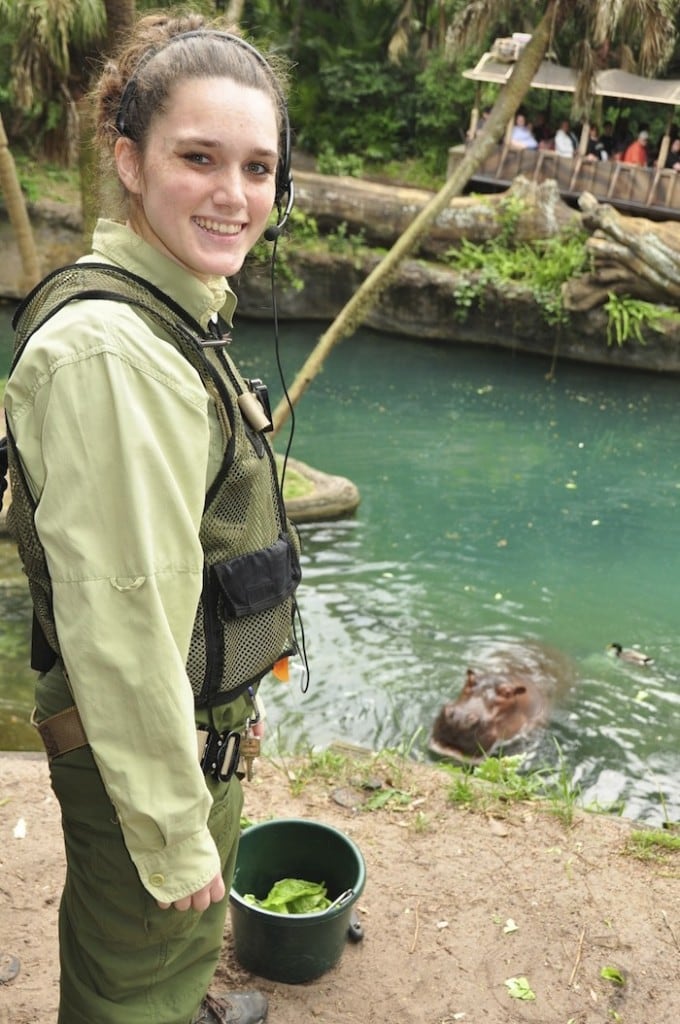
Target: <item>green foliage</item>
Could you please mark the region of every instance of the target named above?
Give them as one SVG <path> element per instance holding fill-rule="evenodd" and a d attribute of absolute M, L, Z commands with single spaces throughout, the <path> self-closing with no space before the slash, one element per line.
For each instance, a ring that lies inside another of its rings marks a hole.
<path fill-rule="evenodd" d="M 330 142 L 325 142 L 321 144 L 317 158 L 317 166 L 319 173 L 327 175 L 340 176 L 344 175 L 348 176 L 361 177 L 364 173 L 364 161 L 362 157 L 353 153 L 342 155 L 338 155 Z"/>
<path fill-rule="evenodd" d="M 451 782 L 448 792 L 449 799 L 452 803 L 474 809 L 485 809 L 514 802 L 537 799 L 566 827 L 572 826 L 576 806 L 580 796 L 580 789 L 572 784 L 570 773 L 561 756 L 559 769 L 556 773 L 548 769 L 527 771 L 524 766 L 524 755 L 489 757 L 477 765 L 460 765 L 446 764 L 441 767 L 451 775 Z"/>
<path fill-rule="evenodd" d="M 451 775 L 451 782 L 448 791 L 448 797 L 452 803 L 474 809 L 488 809 L 493 806 L 532 799 L 541 792 L 541 780 L 538 774 L 525 773 L 520 770 L 524 759 L 522 755 L 486 758 L 477 766 L 442 764 L 442 769 Z"/>
<path fill-rule="evenodd" d="M 313 97 L 307 82 L 307 122 L 297 128 L 298 144 L 316 154 L 329 140 L 334 151 L 341 153 L 357 153 L 370 160 L 392 159 L 400 152 L 412 152 L 412 129 L 414 118 L 413 79 L 403 68 L 355 60 L 343 54 L 336 54 L 333 63 L 321 68 L 316 83 L 317 93 Z"/>
<path fill-rule="evenodd" d="M 297 206 L 292 209 L 290 217 L 291 233 L 293 233 L 297 244 L 301 244 L 318 241 L 319 237 L 319 231 L 316 219 L 311 215 L 302 210 Z"/>
<path fill-rule="evenodd" d="M 24 154 L 16 154 L 14 159 L 21 188 L 28 201 L 35 202 L 40 199 L 50 199 L 56 202 L 75 203 L 79 202 L 80 198 L 78 172 L 74 169 L 69 169 L 43 160 L 38 165 Z"/>
<path fill-rule="evenodd" d="M 522 201 L 511 195 L 502 205 L 499 220 L 500 230 L 495 238 L 481 244 L 474 244 L 464 239 L 458 248 L 449 250 L 445 255 L 445 260 L 461 274 L 461 279 L 454 290 L 457 319 L 464 320 L 475 305 L 480 305 L 489 287 L 501 290 L 510 284 L 531 290 L 545 321 L 552 325 L 568 324 L 569 315 L 563 304 L 562 286 L 568 279 L 584 270 L 587 264 L 585 234 L 577 230 L 568 229 L 549 239 L 518 243 L 514 241 L 518 220 L 523 211 Z"/>
<path fill-rule="evenodd" d="M 295 207 L 291 212 L 289 224 L 291 233 L 295 235 L 296 245 L 309 244 L 318 241 L 319 233 L 317 223 L 314 217 Z M 293 271 L 288 256 L 288 250 L 285 241 L 279 246 L 277 257 L 277 273 L 279 280 L 298 291 L 302 290 L 304 283 Z M 246 258 L 245 268 L 256 267 L 262 272 L 270 268 L 272 244 L 261 238 Z"/>
<path fill-rule="evenodd" d="M 442 187 L 445 177 L 445 172 L 440 174 L 432 171 L 425 166 L 424 162 L 415 157 L 404 159 L 398 159 L 373 165 L 366 163 L 366 174 L 379 176 L 383 181 L 393 181 L 401 185 L 424 189 L 436 192 Z"/>
<path fill-rule="evenodd" d="M 448 0 L 444 5 L 420 4 L 404 14 L 394 0 L 332 0 L 306 5 L 250 0 L 239 17 L 242 31 L 266 49 L 283 54 L 292 63 L 290 109 L 296 145 L 318 155 L 328 148 L 340 158 L 352 156 L 368 165 L 416 158 L 429 175 L 444 175 L 448 148 L 464 139 L 476 86 L 461 76 L 461 69 L 471 66 L 496 37 L 520 28 L 529 32 L 541 14 L 528 0 L 514 5 L 497 4 L 484 32 L 471 41 L 472 50 L 444 53 L 443 31 L 468 4 L 470 0 Z M 67 136 L 64 101 L 67 89 L 78 96 L 99 60 L 104 31 L 104 0 L 0 0 L 0 106 L 12 144 L 52 145 L 55 158 L 58 140 Z M 615 99 L 599 113 L 604 117 L 625 116 L 635 128 L 643 120 L 648 121 L 653 141 L 662 134 L 665 114 L 646 105 L 615 106 Z M 17 62 L 13 45 L 19 42 L 33 54 L 25 66 L 35 80 L 33 100 L 24 102 L 11 95 Z M 583 22 L 570 16 L 554 41 L 557 59 L 566 64 L 583 36 Z M 551 123 L 570 113 L 571 97 L 557 93 L 550 94 Z M 209 15 L 224 12 L 226 5 L 218 0 L 192 0 L 188 7 Z M 548 106 L 547 94 L 534 90 L 526 98 L 530 115 Z M 407 21 L 407 38 L 397 64 L 390 59 L 390 48 L 402 31 Z M 136 0 L 137 11 L 174 6 L 173 0 Z M 481 102 L 494 102 L 498 89 L 484 85 Z M 628 26 L 634 47 L 639 42 L 640 25 Z"/>
<path fill-rule="evenodd" d="M 424 166 L 432 173 L 445 175 L 449 147 L 464 141 L 474 97 L 474 87 L 472 82 L 461 77 L 458 68 L 440 54 L 432 53 L 423 69 L 414 79 L 415 119 L 408 151 L 418 154 Z"/>
<path fill-rule="evenodd" d="M 680 854 L 680 835 L 666 830 L 648 829 L 631 832 L 626 847 L 627 852 L 634 857 L 641 860 L 662 860 L 667 859 L 674 855 Z"/>
<path fill-rule="evenodd" d="M 566 827 L 570 827 L 573 823 L 576 806 L 581 797 L 581 791 L 579 786 L 573 783 L 570 769 L 564 758 L 559 744 L 555 741 L 557 751 L 559 759 L 557 772 L 542 771 L 542 794 L 548 801 L 551 811 Z"/>
<path fill-rule="evenodd" d="M 604 307 L 607 317 L 607 341 L 609 346 L 616 344 L 619 348 L 631 340 L 645 346 L 644 330 L 662 331 L 662 321 L 680 319 L 678 311 L 649 302 L 610 292 Z"/>
<path fill-rule="evenodd" d="M 325 241 L 329 251 L 335 253 L 343 253 L 349 250 L 356 255 L 365 245 L 365 238 L 363 232 L 350 233 L 346 223 L 342 222 L 330 233 L 326 236 Z"/>

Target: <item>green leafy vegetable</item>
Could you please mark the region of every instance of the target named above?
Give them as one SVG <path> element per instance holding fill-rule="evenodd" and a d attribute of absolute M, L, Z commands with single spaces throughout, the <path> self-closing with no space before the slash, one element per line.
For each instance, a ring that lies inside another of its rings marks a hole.
<path fill-rule="evenodd" d="M 625 983 L 625 979 L 621 971 L 615 967 L 609 966 L 604 966 L 600 972 L 600 976 L 604 979 L 610 981 L 615 984 L 624 985 Z"/>
<path fill-rule="evenodd" d="M 325 883 L 316 883 L 294 878 L 286 878 L 275 883 L 266 897 L 262 900 L 257 899 L 253 894 L 244 894 L 244 900 L 256 906 L 274 913 L 289 914 L 298 914 L 318 912 L 327 909 L 331 902 L 327 897 L 327 891 Z"/>
<path fill-rule="evenodd" d="M 510 996 L 516 999 L 525 1000 L 534 1000 L 536 997 L 529 984 L 528 979 L 524 976 L 508 978 L 504 983 L 508 989 Z"/>

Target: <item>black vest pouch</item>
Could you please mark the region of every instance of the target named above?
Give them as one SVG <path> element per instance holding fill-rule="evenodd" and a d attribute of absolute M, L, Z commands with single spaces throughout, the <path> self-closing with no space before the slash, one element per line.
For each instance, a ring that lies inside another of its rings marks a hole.
<path fill-rule="evenodd" d="M 282 534 L 273 545 L 214 565 L 212 570 L 219 587 L 219 597 L 224 617 L 236 619 L 249 615 L 268 611 L 280 604 L 294 593 L 301 578 L 300 564 L 296 553 L 287 536 Z"/>

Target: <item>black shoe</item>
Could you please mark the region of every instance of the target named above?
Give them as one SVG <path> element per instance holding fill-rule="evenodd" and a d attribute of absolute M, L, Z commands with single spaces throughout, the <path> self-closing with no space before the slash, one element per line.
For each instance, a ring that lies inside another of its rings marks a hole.
<path fill-rule="evenodd" d="M 261 1024 L 266 1019 L 268 1006 L 266 997 L 260 992 L 254 990 L 246 992 L 225 994 L 221 997 L 206 995 L 199 1010 L 198 1016 L 194 1019 L 194 1024 Z"/>

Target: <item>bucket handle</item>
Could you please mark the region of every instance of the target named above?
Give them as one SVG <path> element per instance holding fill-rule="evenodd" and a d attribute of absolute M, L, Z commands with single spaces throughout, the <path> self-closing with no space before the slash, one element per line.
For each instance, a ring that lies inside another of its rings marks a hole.
<path fill-rule="evenodd" d="M 344 891 L 330 903 L 325 912 L 327 913 L 334 909 L 344 906 L 347 903 L 354 897 L 354 890 L 350 888 Z"/>

